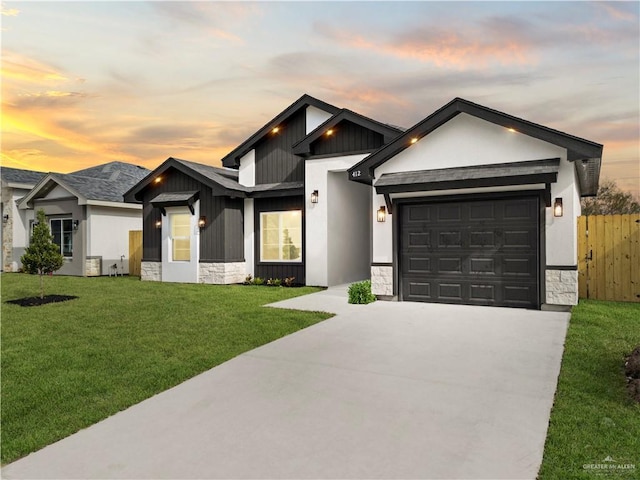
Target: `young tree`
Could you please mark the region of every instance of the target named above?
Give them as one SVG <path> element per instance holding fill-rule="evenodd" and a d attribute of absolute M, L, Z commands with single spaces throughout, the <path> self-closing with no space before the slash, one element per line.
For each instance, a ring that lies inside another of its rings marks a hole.
<path fill-rule="evenodd" d="M 606 215 L 621 214 L 640 213 L 640 203 L 635 199 L 631 193 L 622 191 L 613 180 L 604 180 L 600 183 L 596 197 L 589 197 L 582 200 L 582 215 Z"/>
<path fill-rule="evenodd" d="M 44 210 L 40 209 L 37 213 L 37 223 L 34 224 L 33 233 L 30 244 L 26 249 L 24 254 L 21 258 L 21 262 L 25 271 L 30 274 L 38 274 L 40 277 L 40 299 L 44 298 L 44 275 L 51 273 L 61 268 L 65 259 L 60 252 L 60 247 L 53 243 L 53 239 L 48 226 Z"/>

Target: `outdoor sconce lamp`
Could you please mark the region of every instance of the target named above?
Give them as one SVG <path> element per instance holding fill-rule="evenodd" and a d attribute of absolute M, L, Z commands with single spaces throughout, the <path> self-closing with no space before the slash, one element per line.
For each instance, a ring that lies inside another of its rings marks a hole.
<path fill-rule="evenodd" d="M 311 203 L 318 203 L 318 200 L 319 194 L 318 190 L 314 190 L 311 194 Z"/>
<path fill-rule="evenodd" d="M 162 227 L 162 222 L 159 218 L 159 220 L 156 220 L 155 225 L 156 228 L 158 229 Z"/>
<path fill-rule="evenodd" d="M 9 218 L 9 216 L 10 215 L 6 214 L 4 216 L 3 214 L 2 220 L 3 218 L 3 223 L 7 223 Z"/>
<path fill-rule="evenodd" d="M 559 197 L 555 199 L 553 207 L 553 213 L 554 217 L 562 217 L 563 215 L 563 203 L 562 198 Z"/>
<path fill-rule="evenodd" d="M 386 208 L 385 206 L 381 206 L 377 211 L 377 221 L 380 222 L 385 222 L 386 220 Z"/>
<path fill-rule="evenodd" d="M 74 220 L 73 223 L 73 231 L 78 230 L 79 222 L 78 220 Z"/>
<path fill-rule="evenodd" d="M 201 216 L 198 221 L 198 226 L 201 230 L 202 229 L 206 226 L 206 216 Z"/>

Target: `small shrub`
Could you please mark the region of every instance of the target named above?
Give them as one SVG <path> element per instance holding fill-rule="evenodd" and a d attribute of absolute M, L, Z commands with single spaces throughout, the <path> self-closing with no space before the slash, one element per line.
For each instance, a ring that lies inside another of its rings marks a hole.
<path fill-rule="evenodd" d="M 375 301 L 376 299 L 375 295 L 372 294 L 371 287 L 371 280 L 367 280 L 350 285 L 348 292 L 349 300 L 348 298 L 348 303 L 353 304 L 367 304 Z"/>
<path fill-rule="evenodd" d="M 260 277 L 255 277 L 253 281 L 253 284 L 256 285 L 264 285 L 265 281 Z"/>
<path fill-rule="evenodd" d="M 278 278 L 274 279 L 272 285 L 276 287 L 280 287 L 282 284 L 282 280 Z"/>
<path fill-rule="evenodd" d="M 295 277 L 286 277 L 284 280 L 284 286 L 287 287 L 292 287 L 294 283 L 295 279 Z"/>
<path fill-rule="evenodd" d="M 248 274 L 245 278 L 244 282 L 242 282 L 246 285 L 250 285 L 253 284 L 253 278 L 251 274 Z"/>

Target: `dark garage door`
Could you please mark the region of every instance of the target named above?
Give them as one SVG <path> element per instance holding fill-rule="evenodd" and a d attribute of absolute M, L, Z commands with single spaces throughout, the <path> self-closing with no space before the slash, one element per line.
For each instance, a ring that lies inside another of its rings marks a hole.
<path fill-rule="evenodd" d="M 401 206 L 400 245 L 401 293 L 402 299 L 412 301 L 538 308 L 539 199 L 535 197 L 520 198 L 408 204 Z"/>

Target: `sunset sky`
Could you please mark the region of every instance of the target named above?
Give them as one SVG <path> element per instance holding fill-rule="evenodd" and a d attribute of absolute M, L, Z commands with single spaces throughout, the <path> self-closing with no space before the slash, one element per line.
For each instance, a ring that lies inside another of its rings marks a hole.
<path fill-rule="evenodd" d="M 37 170 L 67 172 L 115 160 L 131 162 L 152 169 L 171 156 L 219 166 L 222 157 L 304 93 L 391 124 L 408 128 L 456 96 L 605 145 L 601 178 L 610 178 L 638 197 L 640 193 L 640 3 L 636 2 L 177 2 L 6 2 L 2 2 L 2 165 Z"/>

